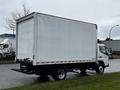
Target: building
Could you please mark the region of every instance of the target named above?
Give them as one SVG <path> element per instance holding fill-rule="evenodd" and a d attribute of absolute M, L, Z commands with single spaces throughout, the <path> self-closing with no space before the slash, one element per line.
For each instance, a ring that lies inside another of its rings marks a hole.
<path fill-rule="evenodd" d="M 113 52 L 111 53 L 114 54 L 120 55 L 120 40 L 112 40 L 108 41 L 110 40 L 107 41 L 105 40 L 101 42 L 104 44 L 109 48 L 111 48 L 109 49 Z"/>

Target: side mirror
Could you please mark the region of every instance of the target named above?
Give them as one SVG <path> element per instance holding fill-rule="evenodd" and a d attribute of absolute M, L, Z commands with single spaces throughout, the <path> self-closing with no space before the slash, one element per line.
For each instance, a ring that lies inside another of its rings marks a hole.
<path fill-rule="evenodd" d="M 109 53 L 107 52 L 104 54 L 109 55 Z"/>

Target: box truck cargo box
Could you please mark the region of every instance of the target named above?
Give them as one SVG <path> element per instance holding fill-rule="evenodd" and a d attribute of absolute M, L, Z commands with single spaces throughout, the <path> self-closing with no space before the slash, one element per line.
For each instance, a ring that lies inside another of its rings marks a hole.
<path fill-rule="evenodd" d="M 34 12 L 36 13 L 32 13 L 29 15 L 24 17 L 17 20 L 17 40 L 16 42 L 17 46 L 16 51 L 17 49 L 16 61 L 20 62 L 22 68 L 22 65 L 25 65 L 29 71 L 33 70 L 34 68 L 34 72 L 39 72 L 35 70 L 39 68 L 40 74 L 43 74 L 43 72 L 45 69 L 47 74 L 49 67 L 51 72 L 57 71 L 52 68 L 62 68 L 69 67 L 73 66 L 78 68 L 79 67 L 85 67 L 87 68 L 98 62 L 97 57 L 97 26 L 96 24 L 88 23 L 80 21 L 54 16 L 41 13 L 38 13 Z"/>

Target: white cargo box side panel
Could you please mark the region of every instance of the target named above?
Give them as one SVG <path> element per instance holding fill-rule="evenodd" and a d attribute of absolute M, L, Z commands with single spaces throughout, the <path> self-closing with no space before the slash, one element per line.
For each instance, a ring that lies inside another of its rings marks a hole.
<path fill-rule="evenodd" d="M 96 49 L 97 37 L 97 33 L 96 26 L 93 24 L 80 22 L 66 19 L 56 17 L 42 14 L 39 14 L 38 17 L 38 30 L 37 37 L 38 35 L 37 42 L 37 64 L 41 64 L 62 63 L 74 63 L 84 61 L 82 62 L 92 61 L 94 62 L 96 58 Z"/>
<path fill-rule="evenodd" d="M 32 18 L 30 19 L 28 19 L 23 21 L 19 23 L 18 24 L 18 39 L 17 44 L 18 42 L 17 46 L 18 44 L 17 49 L 17 59 L 21 59 L 28 58 L 31 60 L 33 59 L 33 43 L 34 45 L 33 41 L 34 37 L 33 39 L 34 35 L 33 37 L 34 33 L 34 19 Z"/>

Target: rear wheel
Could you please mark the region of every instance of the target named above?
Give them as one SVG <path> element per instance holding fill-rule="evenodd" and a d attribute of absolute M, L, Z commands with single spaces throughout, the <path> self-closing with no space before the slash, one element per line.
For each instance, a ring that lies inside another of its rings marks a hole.
<path fill-rule="evenodd" d="M 52 75 L 53 79 L 58 80 L 64 80 L 66 77 L 66 70 L 62 68 L 61 69 L 57 69 Z"/>
<path fill-rule="evenodd" d="M 104 65 L 102 64 L 98 64 L 97 68 L 96 69 L 96 73 L 99 74 L 103 74 L 104 72 Z"/>
<path fill-rule="evenodd" d="M 83 76 L 87 75 L 86 70 L 85 68 L 79 70 L 81 71 L 80 74 L 82 76 Z"/>
<path fill-rule="evenodd" d="M 43 79 L 47 79 L 48 77 L 48 75 L 43 73 L 44 74 L 40 74 L 40 77 Z"/>

